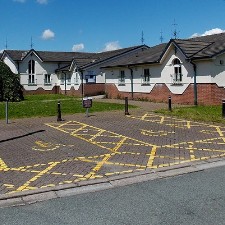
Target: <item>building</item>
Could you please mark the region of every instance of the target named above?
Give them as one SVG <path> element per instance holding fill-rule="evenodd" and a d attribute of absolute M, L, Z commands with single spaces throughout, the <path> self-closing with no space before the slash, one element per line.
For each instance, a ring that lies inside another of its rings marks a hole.
<path fill-rule="evenodd" d="M 141 51 L 149 46 L 141 45 L 112 51 L 97 53 L 71 52 L 61 52 L 39 51 L 32 49 L 28 51 L 18 50 L 5 50 L 1 55 L 1 60 L 7 64 L 15 74 L 20 74 L 20 81 L 24 88 L 24 93 L 27 94 L 50 93 L 60 93 L 79 96 L 90 95 L 96 95 L 105 92 L 105 78 L 103 73 L 101 71 L 99 67 L 114 60 L 133 53 Z"/>
<path fill-rule="evenodd" d="M 5 50 L 0 57 L 11 69 L 15 73 L 19 73 L 25 93 L 60 93 L 79 96 L 85 96 L 96 95 L 106 93 L 109 98 L 121 98 L 128 97 L 132 99 L 153 101 L 158 102 L 167 102 L 170 95 L 173 103 L 190 104 L 202 104 L 209 105 L 220 104 L 225 95 L 225 33 L 218 34 L 187 39 L 171 39 L 169 43 L 165 43 L 150 47 L 143 45 L 120 49 L 119 50 L 97 53 L 73 52 L 58 52 L 36 51 L 32 49 L 28 51 L 14 50 Z"/>
<path fill-rule="evenodd" d="M 189 104 L 203 104 L 207 105 L 216 104 L 221 104 L 222 99 L 225 98 L 225 33 L 215 35 L 205 36 L 188 39 L 172 39 L 168 44 L 161 44 L 142 51 L 135 55 L 130 55 L 114 61 L 102 67 L 106 77 L 106 91 L 109 98 L 121 98 L 128 97 L 134 99 L 139 99 L 160 102 L 167 102 L 170 95 L 174 103 Z"/>

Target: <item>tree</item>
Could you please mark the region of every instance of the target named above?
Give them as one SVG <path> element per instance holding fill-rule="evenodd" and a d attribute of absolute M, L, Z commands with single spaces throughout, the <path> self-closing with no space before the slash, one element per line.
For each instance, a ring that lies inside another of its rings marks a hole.
<path fill-rule="evenodd" d="M 11 70 L 5 63 L 1 62 L 0 63 L 0 101 L 7 101 L 5 100 L 12 101 L 19 101 L 24 99 L 23 96 L 23 88 L 21 84 L 20 83 L 20 78 L 18 74 L 14 74 Z"/>

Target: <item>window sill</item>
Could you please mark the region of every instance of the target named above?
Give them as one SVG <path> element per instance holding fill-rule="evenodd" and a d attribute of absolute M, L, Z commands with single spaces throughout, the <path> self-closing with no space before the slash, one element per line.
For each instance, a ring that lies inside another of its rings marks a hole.
<path fill-rule="evenodd" d="M 44 83 L 44 86 L 52 86 L 52 84 L 50 83 Z"/>
<path fill-rule="evenodd" d="M 170 85 L 172 86 L 183 86 L 183 83 L 174 83 L 172 84 Z"/>
<path fill-rule="evenodd" d="M 140 85 L 142 86 L 150 86 L 150 83 L 144 83 L 142 84 Z"/>
<path fill-rule="evenodd" d="M 119 86 L 126 86 L 125 83 L 121 83 L 119 84 L 117 85 Z"/>
<path fill-rule="evenodd" d="M 29 83 L 28 86 L 37 86 L 37 84 L 35 84 Z"/>

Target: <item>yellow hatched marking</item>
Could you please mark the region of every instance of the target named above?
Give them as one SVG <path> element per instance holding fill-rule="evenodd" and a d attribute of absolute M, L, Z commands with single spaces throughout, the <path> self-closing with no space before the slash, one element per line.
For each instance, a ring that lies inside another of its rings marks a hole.
<path fill-rule="evenodd" d="M 176 132 L 171 132 L 161 131 L 157 131 L 147 130 L 141 129 L 141 134 L 148 136 L 165 136 L 169 134 L 175 133 Z"/>
<path fill-rule="evenodd" d="M 191 161 L 196 159 L 194 154 L 194 150 L 196 150 L 196 148 L 193 148 L 193 144 L 194 144 L 192 141 L 191 145 L 190 143 L 188 148 L 190 152 L 190 155 Z"/>
<path fill-rule="evenodd" d="M 124 138 L 117 143 L 117 146 L 114 147 L 113 150 L 115 152 L 119 151 L 118 150 L 123 144 L 127 139 L 129 137 L 122 137 Z"/>
<path fill-rule="evenodd" d="M 163 116 L 161 116 L 161 119 L 159 123 L 162 124 L 163 124 L 163 123 L 165 119 L 165 117 Z"/>
<path fill-rule="evenodd" d="M 78 132 L 83 130 L 87 127 L 89 126 L 88 125 L 80 123 L 79 125 L 81 125 L 81 127 L 77 129 L 74 129 L 71 133 L 72 136 L 75 136 Z M 88 132 L 88 129 L 87 130 L 84 132 Z M 76 124 L 72 124 L 70 125 L 74 125 Z M 70 120 L 70 122 L 71 122 L 71 121 Z"/>
<path fill-rule="evenodd" d="M 70 121 L 63 123 L 58 126 L 58 128 L 62 128 L 61 127 L 66 125 L 70 125 Z"/>
<path fill-rule="evenodd" d="M 153 146 L 151 152 L 150 151 L 150 156 L 147 164 L 147 168 L 151 168 L 149 167 L 153 166 L 153 162 L 156 156 L 156 154 L 157 146 Z"/>
<path fill-rule="evenodd" d="M 106 132 L 104 130 L 100 130 L 99 132 L 90 139 L 90 141 L 92 141 L 96 138 L 102 135 L 102 133 Z"/>
<path fill-rule="evenodd" d="M 191 122 L 189 121 L 187 121 L 187 128 L 190 129 L 191 127 Z"/>
<path fill-rule="evenodd" d="M 11 184 L 3 184 L 6 188 L 11 189 L 13 189 L 15 186 Z"/>
<path fill-rule="evenodd" d="M 216 128 L 216 130 L 220 136 L 220 137 L 224 137 L 223 133 L 218 125 Z"/>
<path fill-rule="evenodd" d="M 113 151 L 114 148 L 109 148 L 105 146 L 99 144 L 99 142 L 95 142 L 85 138 L 80 134 L 75 134 L 79 131 L 83 129 L 83 127 L 91 128 L 95 130 L 100 132 L 101 130 L 101 134 L 105 132 L 107 135 L 107 136 L 111 135 L 109 136 L 113 135 L 113 137 L 118 138 L 126 138 L 127 140 L 131 140 L 136 142 L 136 144 L 142 144 L 146 146 L 154 146 L 153 144 L 144 142 L 133 138 L 128 137 L 112 132 L 101 129 L 90 125 L 85 124 L 75 121 L 69 121 L 75 125 L 79 124 L 81 127 L 69 134 L 71 135 L 88 142 L 92 144 L 94 144 L 102 148 L 104 148 L 108 150 Z M 54 127 L 54 125 L 48 124 L 46 124 L 46 125 L 64 132 L 63 128 L 62 130 L 62 126 L 61 124 L 61 129 L 57 128 L 59 127 Z M 75 124 L 76 123 L 78 124 Z"/>
<path fill-rule="evenodd" d="M 98 172 L 106 162 L 110 159 L 112 155 L 110 154 L 106 154 L 106 155 L 103 159 L 102 161 L 98 162 L 96 166 L 94 167 L 90 173 L 85 176 L 86 178 L 90 178 L 94 176 L 95 176 L 96 172 Z M 116 145 L 113 149 L 114 152 L 118 151 L 118 150 L 126 140 L 127 138 L 128 137 L 124 137 L 122 140 L 121 139 L 119 143 L 118 141 L 117 147 Z"/>
<path fill-rule="evenodd" d="M 0 170 L 8 170 L 9 168 L 5 162 L 0 158 Z"/>
<path fill-rule="evenodd" d="M 22 191 L 28 188 L 29 188 L 30 184 L 38 179 L 49 171 L 53 168 L 58 164 L 61 162 L 53 162 L 48 164 L 50 164 L 50 166 L 49 166 L 44 170 L 40 172 L 35 176 L 29 180 L 17 189 L 15 192 Z"/>
<path fill-rule="evenodd" d="M 147 114 L 146 114 L 142 116 L 141 119 L 141 120 L 145 120 L 145 118 L 149 115 Z"/>

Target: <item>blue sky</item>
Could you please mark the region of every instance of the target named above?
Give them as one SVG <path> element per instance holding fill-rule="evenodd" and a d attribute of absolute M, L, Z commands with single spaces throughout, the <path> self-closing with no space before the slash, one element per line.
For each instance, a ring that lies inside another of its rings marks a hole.
<path fill-rule="evenodd" d="M 141 39 L 143 31 L 144 42 L 146 45 L 153 46 L 161 43 L 160 38 L 162 32 L 163 42 L 168 42 L 173 36 L 173 30 L 176 29 L 178 33 L 178 38 L 188 38 L 194 35 L 202 35 L 225 31 L 225 0 L 0 0 L 1 8 L 0 41 L 0 52 L 6 48 L 6 42 L 8 49 L 14 49 L 27 50 L 31 48 L 31 37 L 34 50 L 59 51 L 71 51 L 98 52 L 133 46 L 142 44 Z"/>

